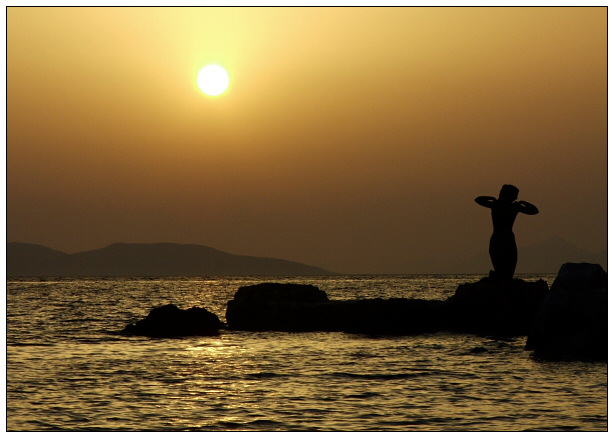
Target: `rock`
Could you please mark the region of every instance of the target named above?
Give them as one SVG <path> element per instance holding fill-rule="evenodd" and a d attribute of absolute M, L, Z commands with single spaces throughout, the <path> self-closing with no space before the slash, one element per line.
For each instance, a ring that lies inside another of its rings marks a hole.
<path fill-rule="evenodd" d="M 234 301 L 246 304 L 277 303 L 304 303 L 327 302 L 328 298 L 325 292 L 312 285 L 273 283 L 263 283 L 258 285 L 243 286 L 239 288 L 234 297 Z"/>
<path fill-rule="evenodd" d="M 454 296 L 445 301 L 397 298 L 357 300 L 329 300 L 325 293 L 314 286 L 272 283 L 243 287 L 238 290 L 233 300 L 228 302 L 226 317 L 229 328 L 235 330 L 304 332 L 309 331 L 338 331 L 376 335 L 406 335 L 444 331 L 461 332 L 501 336 L 519 336 L 528 334 L 535 315 L 548 291 L 546 281 L 529 282 L 514 280 L 502 282 L 486 278 L 477 283 L 460 285 Z"/>
<path fill-rule="evenodd" d="M 238 330 L 303 332 L 308 331 L 342 331 L 352 333 L 385 334 L 400 334 L 419 333 L 427 331 L 436 331 L 439 327 L 435 325 L 438 321 L 434 314 L 438 302 L 423 300 L 391 299 L 357 300 L 329 300 L 325 292 L 314 286 L 293 284 L 266 283 L 257 285 L 241 287 L 228 303 L 226 319 L 230 329 Z"/>
<path fill-rule="evenodd" d="M 139 321 L 135 324 L 128 324 L 122 333 L 126 333 L 155 337 L 207 336 L 218 335 L 221 323 L 218 317 L 214 314 L 203 308 L 195 307 L 185 310 L 179 309 L 173 304 L 170 304 L 152 309 L 147 317 L 143 320 Z"/>
<path fill-rule="evenodd" d="M 395 299 L 351 300 L 336 300 L 316 302 L 266 302 L 248 305 L 234 300 L 228 303 L 226 318 L 230 329 L 236 330 L 297 332 L 318 331 L 337 331 L 375 335 L 399 335 L 435 332 L 441 330 L 439 314 L 440 301 L 416 300 L 393 298 Z"/>
<path fill-rule="evenodd" d="M 317 317 L 322 322 L 321 329 L 372 335 L 410 335 L 424 333 L 433 333 L 441 330 L 441 301 L 398 298 L 384 299 L 378 298 L 362 300 L 332 301 L 327 305 L 321 305 Z"/>
<path fill-rule="evenodd" d="M 499 280 L 490 276 L 473 283 L 468 283 L 459 285 L 454 295 L 445 300 L 444 313 L 445 325 L 448 331 L 471 333 L 480 335 L 503 336 L 524 336 L 528 335 L 535 317 L 548 293 L 548 284 L 543 280 L 530 282 L 519 279 Z"/>
<path fill-rule="evenodd" d="M 321 329 L 322 323 L 317 314 L 318 304 L 329 303 L 328 297 L 325 292 L 311 285 L 272 283 L 264 283 L 255 285 L 240 287 L 232 300 L 228 302 L 226 314 L 226 318 L 229 328 L 236 330 L 273 331 L 315 331 Z"/>
<path fill-rule="evenodd" d="M 548 295 L 536 317 L 536 321 L 527 339 L 526 349 L 534 351 L 533 356 L 538 359 L 568 361 L 574 360 L 593 361 L 607 361 L 608 333 L 607 296 L 607 274 L 600 265 L 584 263 L 566 263 L 561 267 Z"/>

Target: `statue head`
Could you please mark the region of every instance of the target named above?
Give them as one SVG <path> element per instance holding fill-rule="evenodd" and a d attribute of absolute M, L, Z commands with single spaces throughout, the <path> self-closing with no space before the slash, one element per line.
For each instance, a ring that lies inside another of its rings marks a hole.
<path fill-rule="evenodd" d="M 509 203 L 513 202 L 517 199 L 519 191 L 519 189 L 512 185 L 505 184 L 502 187 L 499 194 L 499 199 L 500 201 L 509 202 Z"/>

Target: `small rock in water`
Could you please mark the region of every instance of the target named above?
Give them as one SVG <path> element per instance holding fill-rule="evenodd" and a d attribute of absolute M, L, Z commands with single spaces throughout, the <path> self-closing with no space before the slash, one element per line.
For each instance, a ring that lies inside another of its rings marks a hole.
<path fill-rule="evenodd" d="M 254 285 L 240 287 L 232 299 L 227 303 L 226 319 L 230 328 L 237 330 L 269 330 L 292 331 L 311 331 L 321 329 L 322 322 L 320 316 L 318 305 L 330 303 L 326 293 L 315 286 L 311 285 L 284 283 L 263 283 Z"/>
<path fill-rule="evenodd" d="M 143 320 L 139 321 L 135 324 L 128 324 L 122 333 L 126 333 L 155 337 L 207 336 L 218 335 L 221 323 L 218 317 L 214 314 L 203 308 L 195 307 L 185 310 L 180 309 L 172 303 L 164 306 L 152 309 L 147 317 Z"/>

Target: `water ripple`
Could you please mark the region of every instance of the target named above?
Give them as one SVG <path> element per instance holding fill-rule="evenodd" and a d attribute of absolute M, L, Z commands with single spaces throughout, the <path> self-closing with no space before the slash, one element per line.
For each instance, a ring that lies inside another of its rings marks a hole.
<path fill-rule="evenodd" d="M 538 362 L 523 350 L 525 338 L 498 339 L 440 333 L 421 336 L 388 338 L 334 333 L 253 333 L 224 331 L 216 338 L 155 339 L 119 336 L 119 331 L 128 323 L 144 317 L 152 307 L 172 302 L 184 308 L 196 305 L 207 308 L 222 316 L 227 302 L 240 285 L 266 281 L 291 281 L 317 285 L 335 299 L 410 297 L 440 299 L 451 294 L 459 282 L 473 281 L 472 277 L 436 276 L 306 277 L 302 278 L 72 279 L 9 281 L 7 293 L 7 396 L 7 431 L 468 431 L 602 431 L 607 429 L 607 364 Z"/>

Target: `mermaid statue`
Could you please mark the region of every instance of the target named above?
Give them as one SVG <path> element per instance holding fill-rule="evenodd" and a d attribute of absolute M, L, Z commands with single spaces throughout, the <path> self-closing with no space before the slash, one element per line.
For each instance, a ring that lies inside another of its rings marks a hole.
<path fill-rule="evenodd" d="M 494 271 L 494 277 L 501 280 L 508 280 L 513 278 L 517 262 L 517 249 L 514 234 L 512 230 L 514 222 L 518 213 L 530 215 L 538 214 L 538 209 L 533 205 L 525 201 L 516 201 L 519 191 L 514 185 L 502 185 L 498 199 L 490 196 L 479 196 L 474 201 L 480 205 L 491 209 L 492 220 L 493 224 L 493 233 L 490 239 L 489 252 Z"/>

